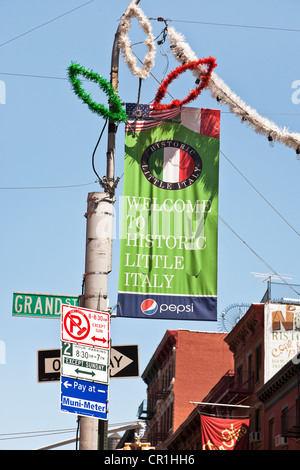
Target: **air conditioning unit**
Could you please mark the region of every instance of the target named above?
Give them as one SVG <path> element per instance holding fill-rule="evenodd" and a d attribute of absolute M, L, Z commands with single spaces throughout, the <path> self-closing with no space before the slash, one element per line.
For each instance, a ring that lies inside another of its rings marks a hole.
<path fill-rule="evenodd" d="M 288 443 L 288 438 L 285 436 L 283 436 L 280 434 L 275 437 L 275 447 L 282 447 L 287 445 Z"/>
<path fill-rule="evenodd" d="M 250 432 L 249 435 L 249 441 L 256 442 L 260 442 L 261 440 L 261 433 L 259 432 Z"/>

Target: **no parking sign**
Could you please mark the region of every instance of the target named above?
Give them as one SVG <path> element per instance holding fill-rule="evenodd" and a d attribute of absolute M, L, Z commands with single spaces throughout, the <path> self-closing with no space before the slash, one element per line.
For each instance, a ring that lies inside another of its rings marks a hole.
<path fill-rule="evenodd" d="M 109 320 L 109 313 L 96 311 L 67 305 L 62 305 L 61 326 L 61 338 L 63 341 L 82 344 L 92 346 L 100 347 L 104 349 L 109 349 L 110 345 L 109 344 L 110 335 L 109 328 L 110 321 Z"/>

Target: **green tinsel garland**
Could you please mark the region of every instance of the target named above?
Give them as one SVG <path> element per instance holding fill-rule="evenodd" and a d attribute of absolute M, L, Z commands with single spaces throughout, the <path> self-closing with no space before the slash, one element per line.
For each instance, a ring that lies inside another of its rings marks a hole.
<path fill-rule="evenodd" d="M 68 68 L 68 76 L 74 92 L 84 103 L 86 103 L 91 111 L 100 115 L 106 119 L 109 118 L 116 122 L 124 122 L 128 120 L 128 116 L 122 106 L 122 102 L 111 84 L 105 79 L 91 70 L 88 70 L 76 63 L 72 63 Z M 85 78 L 98 84 L 103 91 L 108 96 L 111 110 L 107 109 L 104 105 L 95 103 L 92 99 L 90 95 L 86 93 L 78 76 L 81 75 Z"/>

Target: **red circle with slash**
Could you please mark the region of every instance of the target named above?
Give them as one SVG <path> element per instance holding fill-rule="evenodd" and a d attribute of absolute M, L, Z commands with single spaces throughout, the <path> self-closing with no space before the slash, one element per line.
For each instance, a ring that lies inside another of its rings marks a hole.
<path fill-rule="evenodd" d="M 90 324 L 89 320 L 85 314 L 85 313 L 80 310 L 76 309 L 72 309 L 64 316 L 64 326 L 66 331 L 73 339 L 77 340 L 81 340 L 85 338 L 89 335 L 90 329 Z"/>

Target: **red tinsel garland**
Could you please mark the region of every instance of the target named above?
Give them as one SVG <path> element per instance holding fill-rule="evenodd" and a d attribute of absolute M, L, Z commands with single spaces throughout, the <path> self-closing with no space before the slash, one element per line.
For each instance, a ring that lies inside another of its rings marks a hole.
<path fill-rule="evenodd" d="M 154 99 L 153 105 L 156 110 L 161 110 L 172 109 L 184 105 L 197 98 L 202 90 L 208 85 L 212 71 L 217 65 L 215 58 L 209 57 L 204 59 L 200 59 L 196 61 L 190 62 L 178 67 L 171 72 L 164 80 L 161 84 L 157 91 L 156 95 Z M 160 105 L 161 101 L 164 97 L 167 91 L 169 84 L 181 74 L 187 70 L 192 70 L 198 67 L 198 65 L 207 65 L 207 70 L 201 76 L 201 80 L 200 84 L 187 95 L 187 97 L 182 100 L 177 100 L 175 99 L 169 104 Z"/>

